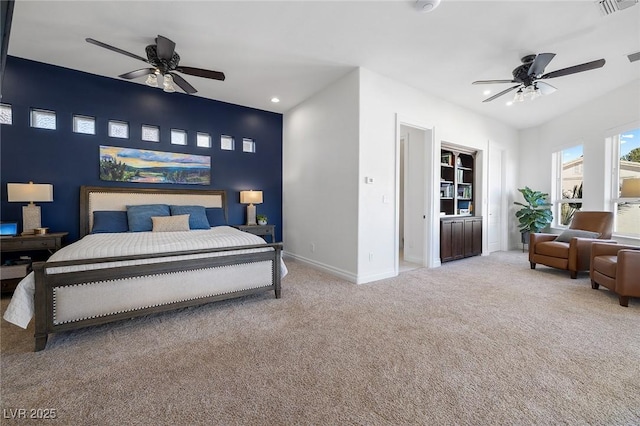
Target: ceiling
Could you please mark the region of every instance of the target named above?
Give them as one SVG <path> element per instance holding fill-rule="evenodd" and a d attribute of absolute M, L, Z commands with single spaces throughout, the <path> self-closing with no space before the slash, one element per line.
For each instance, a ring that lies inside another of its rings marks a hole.
<path fill-rule="evenodd" d="M 198 91 L 197 96 L 283 113 L 357 67 L 365 68 L 520 129 L 535 126 L 640 77 L 640 60 L 631 64 L 626 55 L 640 51 L 640 4 L 602 17 L 593 0 L 549 1 L 541 0 L 473 1 L 443 0 L 439 7 L 430 13 L 416 12 L 413 0 L 377 1 L 126 1 L 59 1 L 16 1 L 8 50 L 10 55 L 115 78 L 120 74 L 145 67 L 142 62 L 84 42 L 89 37 L 142 56 L 145 48 L 159 34 L 172 39 L 181 58 L 180 65 L 223 71 L 227 75 L 224 82 L 183 75 Z M 492 88 L 492 94 L 508 88 L 510 84 L 470 85 L 473 80 L 508 79 L 523 55 L 544 52 L 557 53 L 545 72 L 604 58 L 607 64 L 602 68 L 547 81 L 558 89 L 555 93 L 527 102 L 505 106 L 512 94 L 484 104 L 483 90 Z M 269 101 L 274 95 L 282 100 L 277 105 Z M 144 78 L 138 78 L 134 84 L 144 84 Z"/>

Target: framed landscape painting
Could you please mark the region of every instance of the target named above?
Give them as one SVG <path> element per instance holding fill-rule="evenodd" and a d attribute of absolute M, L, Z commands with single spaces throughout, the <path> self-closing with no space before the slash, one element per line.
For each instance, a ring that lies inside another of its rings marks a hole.
<path fill-rule="evenodd" d="M 209 185 L 211 181 L 211 158 L 206 156 L 117 147 L 107 146 L 100 146 L 100 179 L 107 181 L 150 183 L 197 184 Z"/>

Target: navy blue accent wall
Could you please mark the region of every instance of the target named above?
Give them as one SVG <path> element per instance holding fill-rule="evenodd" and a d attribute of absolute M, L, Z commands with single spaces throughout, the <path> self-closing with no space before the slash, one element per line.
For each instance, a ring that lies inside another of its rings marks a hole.
<path fill-rule="evenodd" d="M 277 239 L 281 241 L 282 221 L 282 115 L 180 93 L 165 93 L 160 89 L 121 80 L 103 77 L 9 56 L 7 60 L 2 91 L 2 103 L 12 105 L 13 125 L 0 125 L 1 220 L 22 221 L 22 203 L 7 203 L 6 183 L 50 183 L 54 185 L 54 202 L 40 204 L 42 212 L 42 225 L 53 231 L 69 231 L 69 242 L 79 237 L 79 192 L 82 185 L 169 188 L 220 189 L 227 190 L 230 224 L 243 224 L 246 220 L 246 206 L 239 203 L 239 191 L 249 189 L 263 190 L 264 203 L 257 206 L 258 214 L 266 214 L 276 227 Z M 105 145 L 211 156 L 211 185 L 140 184 L 101 181 L 99 177 L 99 145 Z M 57 131 L 30 127 L 30 108 L 56 111 Z M 96 117 L 96 135 L 73 133 L 72 118 L 74 114 Z M 108 120 L 128 121 L 130 134 L 128 139 L 110 138 L 107 132 Z M 160 143 L 141 141 L 142 124 L 160 126 Z M 171 128 L 187 130 L 188 146 L 171 145 L 170 140 Z M 196 132 L 210 133 L 213 148 L 196 148 Z M 220 150 L 220 138 L 223 134 L 235 137 L 236 147 L 234 151 Z M 256 153 L 242 152 L 242 137 L 255 139 Z M 189 82 L 197 89 L 200 78 L 191 76 Z"/>

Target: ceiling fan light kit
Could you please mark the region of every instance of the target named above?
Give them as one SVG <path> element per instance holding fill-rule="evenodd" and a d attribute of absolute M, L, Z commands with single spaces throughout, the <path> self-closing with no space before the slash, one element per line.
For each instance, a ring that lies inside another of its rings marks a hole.
<path fill-rule="evenodd" d="M 144 62 L 152 66 L 154 68 L 145 68 L 133 71 L 118 76 L 129 80 L 141 77 L 146 76 L 145 84 L 154 87 L 158 87 L 157 75 L 163 75 L 163 91 L 170 93 L 175 92 L 174 83 L 188 94 L 197 93 L 196 89 L 176 72 L 205 78 L 224 81 L 226 76 L 222 72 L 192 67 L 183 66 L 179 66 L 180 57 L 175 50 L 175 43 L 168 38 L 158 35 L 156 39 L 156 44 L 146 46 L 145 50 L 147 57 L 146 59 L 137 55 L 99 41 L 89 38 L 85 39 L 87 42 L 98 46 Z"/>
<path fill-rule="evenodd" d="M 164 92 L 171 93 L 175 92 L 175 89 L 173 85 L 173 79 L 171 75 L 172 74 L 166 74 L 165 76 L 164 74 L 163 88 Z"/>
<path fill-rule="evenodd" d="M 155 73 L 151 73 L 150 75 L 149 73 L 145 82 L 148 86 L 154 87 L 158 87 L 158 83 L 157 76 Z"/>
<path fill-rule="evenodd" d="M 534 99 L 542 95 L 547 95 L 556 91 L 555 87 L 541 80 L 560 77 L 599 68 L 605 65 L 605 60 L 601 59 L 582 64 L 569 67 L 547 73 L 544 73 L 545 69 L 550 62 L 555 57 L 555 53 L 540 53 L 542 54 L 524 56 L 521 60 L 522 64 L 514 69 L 512 72 L 513 79 L 509 80 L 483 80 L 475 81 L 471 84 L 496 84 L 517 83 L 516 85 L 502 91 L 484 100 L 483 102 L 489 102 L 512 91 L 518 89 L 512 102 L 521 102 L 527 99 Z"/>

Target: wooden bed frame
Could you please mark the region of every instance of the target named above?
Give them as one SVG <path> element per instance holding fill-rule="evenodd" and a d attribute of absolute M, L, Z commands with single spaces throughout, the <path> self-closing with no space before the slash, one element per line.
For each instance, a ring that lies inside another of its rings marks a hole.
<path fill-rule="evenodd" d="M 205 249 L 155 254 L 53 262 L 42 262 L 34 263 L 33 267 L 35 274 L 35 352 L 45 349 L 49 333 L 66 331 L 162 312 L 206 304 L 211 302 L 244 296 L 269 290 L 274 290 L 276 299 L 281 297 L 281 263 L 282 243 L 274 243 L 226 248 Z M 253 263 L 266 261 L 271 262 L 272 275 L 271 285 L 182 301 L 121 312 L 59 324 L 54 323 L 54 288 L 76 285 L 77 284 L 196 270 L 200 269 Z M 176 198 L 185 195 L 187 202 L 193 202 L 193 196 L 212 197 L 224 211 L 225 222 L 227 217 L 226 196 L 224 191 L 214 190 L 114 188 L 82 186 L 80 197 L 80 236 L 89 234 L 92 217 L 92 193 L 108 193 L 117 195 L 150 194 Z M 158 263 L 114 267 L 76 272 L 57 272 L 49 275 L 48 270 L 52 268 L 130 260 L 160 258 L 170 256 L 179 256 L 222 252 L 229 253 L 222 256 L 184 260 L 169 260 Z M 237 253 L 237 251 L 269 247 L 274 250 L 250 253 Z M 117 206 L 111 210 L 122 210 L 122 206 Z M 100 205 L 99 210 L 107 210 Z"/>

